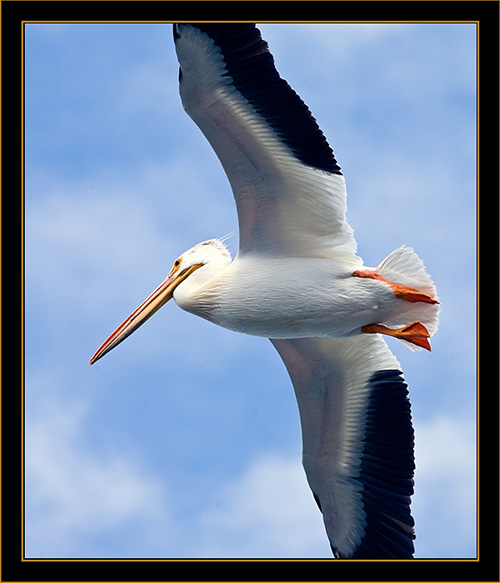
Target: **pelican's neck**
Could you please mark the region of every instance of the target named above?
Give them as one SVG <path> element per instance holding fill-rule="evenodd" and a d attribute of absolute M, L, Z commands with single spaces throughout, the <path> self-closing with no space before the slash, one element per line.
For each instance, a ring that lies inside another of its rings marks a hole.
<path fill-rule="evenodd" d="M 227 249 L 212 248 L 205 260 L 200 260 L 201 266 L 178 285 L 173 294 L 174 299 L 178 306 L 187 311 L 206 318 L 216 303 L 221 277 L 231 263 L 231 257 Z"/>

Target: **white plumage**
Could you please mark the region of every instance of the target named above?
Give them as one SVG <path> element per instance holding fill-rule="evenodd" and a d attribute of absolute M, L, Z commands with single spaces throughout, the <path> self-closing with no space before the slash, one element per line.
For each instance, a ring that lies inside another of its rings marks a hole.
<path fill-rule="evenodd" d="M 214 148 L 229 178 L 237 205 L 240 237 L 238 255 L 233 261 L 223 242 L 216 239 L 202 242 L 178 257 L 166 279 L 103 344 L 90 361 L 95 362 L 131 334 L 172 297 L 181 308 L 231 330 L 270 338 L 288 369 L 297 396 L 303 436 L 303 462 L 310 487 L 321 510 L 334 555 L 341 558 L 411 558 L 413 551 L 413 520 L 410 513 L 410 497 L 413 492 L 413 432 L 407 388 L 398 363 L 379 334 L 393 336 L 412 348 L 430 348 L 428 338 L 436 331 L 438 319 L 437 293 L 421 261 L 410 247 L 399 247 L 376 268 L 365 268 L 357 253 L 352 229 L 345 220 L 346 196 L 344 177 L 329 145 L 304 103 L 276 71 L 271 53 L 254 25 L 204 24 L 174 24 L 174 36 L 180 67 L 180 91 L 184 107 Z"/>

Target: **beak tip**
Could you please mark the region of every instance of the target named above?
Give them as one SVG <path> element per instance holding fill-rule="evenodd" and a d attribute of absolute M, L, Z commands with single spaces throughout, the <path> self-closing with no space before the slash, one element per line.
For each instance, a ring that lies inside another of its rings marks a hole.
<path fill-rule="evenodd" d="M 149 297 L 114 331 L 89 360 L 91 366 L 124 340 L 138 328 L 169 300 L 173 297 L 173 290 L 178 283 L 174 283 L 171 278 L 167 277 Z"/>

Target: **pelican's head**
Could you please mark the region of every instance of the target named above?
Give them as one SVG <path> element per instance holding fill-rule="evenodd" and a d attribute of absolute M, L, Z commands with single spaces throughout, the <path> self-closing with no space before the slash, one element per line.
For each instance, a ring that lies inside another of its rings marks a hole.
<path fill-rule="evenodd" d="M 109 337 L 99 348 L 90 360 L 91 365 L 101 358 L 135 331 L 166 303 L 174 296 L 174 290 L 195 272 L 197 277 L 191 277 L 190 282 L 197 287 L 227 267 L 232 259 L 222 240 L 213 239 L 198 244 L 184 253 L 176 259 L 169 273 L 165 279 L 155 290 Z"/>

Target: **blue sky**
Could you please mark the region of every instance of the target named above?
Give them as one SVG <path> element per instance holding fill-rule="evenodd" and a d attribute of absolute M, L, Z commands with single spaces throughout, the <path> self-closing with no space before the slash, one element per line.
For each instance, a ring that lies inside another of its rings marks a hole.
<path fill-rule="evenodd" d="M 331 557 L 323 525 L 300 465 L 300 427 L 293 391 L 285 369 L 269 341 L 226 331 L 168 304 L 128 340 L 91 368 L 87 361 L 104 339 L 163 279 L 178 255 L 201 240 L 236 233 L 227 243 L 233 254 L 237 248 L 236 212 L 228 183 L 211 147 L 182 109 L 177 86 L 177 67 L 170 24 L 28 24 L 25 39 L 26 136 L 26 549 L 27 557 L 307 557 Z M 376 265 L 401 243 L 414 247 L 424 261 L 437 286 L 442 308 L 440 328 L 432 342 L 432 353 L 413 353 L 389 338 L 389 345 L 401 362 L 410 391 L 416 434 L 416 483 L 412 509 L 416 522 L 416 557 L 475 557 L 476 285 L 476 29 L 474 24 L 267 24 L 260 27 L 276 59 L 277 68 L 310 107 L 333 148 L 347 180 L 348 215 L 366 265 Z"/>

